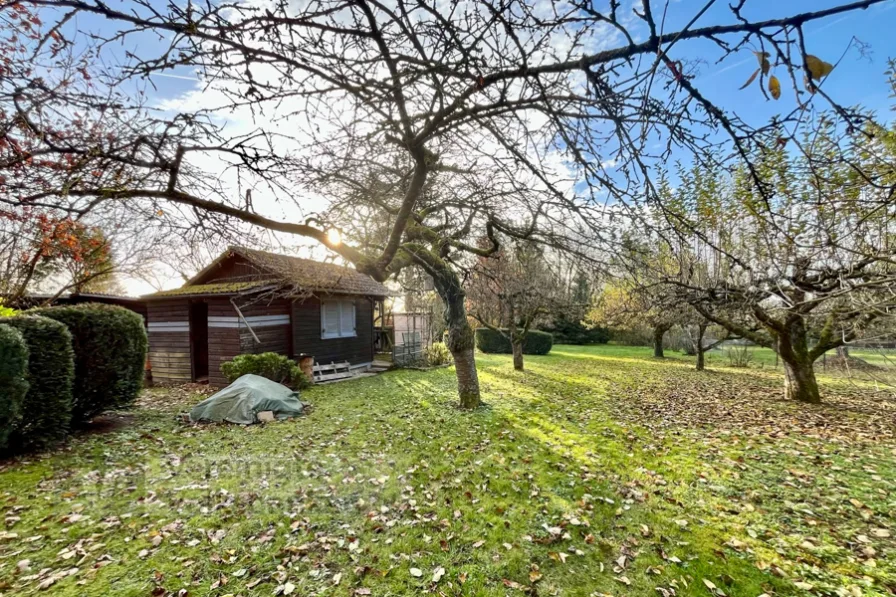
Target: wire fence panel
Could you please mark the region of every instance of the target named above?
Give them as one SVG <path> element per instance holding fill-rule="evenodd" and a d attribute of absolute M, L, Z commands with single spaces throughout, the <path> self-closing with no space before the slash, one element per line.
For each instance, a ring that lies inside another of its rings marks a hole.
<path fill-rule="evenodd" d="M 395 344 L 392 351 L 393 363 L 397 366 L 403 366 L 415 364 L 423 359 L 424 347 L 420 332 L 401 333 L 401 344 Z"/>

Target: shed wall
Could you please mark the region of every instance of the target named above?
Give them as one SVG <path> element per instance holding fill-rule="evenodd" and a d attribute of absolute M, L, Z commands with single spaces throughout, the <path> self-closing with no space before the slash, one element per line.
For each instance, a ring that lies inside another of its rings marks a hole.
<path fill-rule="evenodd" d="M 239 330 L 237 326 L 237 315 L 228 297 L 210 297 L 205 299 L 209 306 L 208 311 L 209 380 L 209 385 L 221 387 L 227 386 L 227 382 L 220 369 L 222 363 L 231 360 L 241 352 Z"/>
<path fill-rule="evenodd" d="M 291 336 L 290 301 L 283 299 L 278 299 L 269 303 L 253 304 L 239 307 L 260 342 L 256 342 L 250 330 L 240 321 L 240 336 L 241 352 L 245 354 L 257 354 L 265 352 L 273 352 L 286 356 L 291 356 Z"/>
<path fill-rule="evenodd" d="M 356 337 L 322 339 L 321 326 L 320 298 L 316 297 L 297 299 L 292 306 L 293 336 L 293 356 L 303 353 L 313 355 L 317 363 L 324 363 L 348 361 L 353 365 L 373 362 L 373 303 L 368 298 L 348 295 L 342 296 L 334 296 L 328 298 L 353 301 L 355 305 Z"/>
<path fill-rule="evenodd" d="M 189 328 L 189 314 L 188 299 L 175 299 L 147 303 L 147 324 L 149 343 L 149 359 L 152 370 L 153 380 L 161 382 L 177 382 L 182 383 L 191 381 L 192 376 Z"/>

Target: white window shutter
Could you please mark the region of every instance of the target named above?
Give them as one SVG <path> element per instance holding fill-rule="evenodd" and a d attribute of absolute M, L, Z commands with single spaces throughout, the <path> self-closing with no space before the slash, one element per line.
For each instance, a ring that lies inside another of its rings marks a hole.
<path fill-rule="evenodd" d="M 346 302 L 345 304 L 346 317 L 347 325 L 343 331 L 344 335 L 349 336 L 356 336 L 356 325 L 355 306 L 354 302 Z"/>
<path fill-rule="evenodd" d="M 341 334 L 339 303 L 333 302 L 321 302 L 322 326 L 322 336 L 326 338 L 339 337 Z"/>
<path fill-rule="evenodd" d="M 356 315 L 354 302 L 350 301 L 327 301 L 321 303 L 321 325 L 323 338 L 351 337 L 357 335 L 356 330 Z"/>

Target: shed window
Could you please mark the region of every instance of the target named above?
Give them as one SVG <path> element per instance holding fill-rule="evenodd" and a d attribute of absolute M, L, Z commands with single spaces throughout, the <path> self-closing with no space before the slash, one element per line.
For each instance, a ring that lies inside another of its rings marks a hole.
<path fill-rule="evenodd" d="M 356 336 L 355 306 L 353 302 L 349 301 L 323 301 L 321 304 L 321 322 L 322 338 L 329 338 L 352 337 Z"/>

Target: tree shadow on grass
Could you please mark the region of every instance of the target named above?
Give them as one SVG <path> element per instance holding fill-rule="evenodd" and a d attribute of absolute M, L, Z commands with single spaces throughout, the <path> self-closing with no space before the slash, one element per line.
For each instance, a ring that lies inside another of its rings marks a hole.
<path fill-rule="evenodd" d="M 612 367 L 595 366 L 595 362 L 605 363 L 609 360 L 570 356 L 564 361 L 582 364 L 555 367 L 532 362 L 523 377 L 508 367 L 489 368 L 487 373 L 516 384 L 537 379 L 546 397 L 574 398 L 591 397 L 590 408 L 598 408 L 615 420 L 639 424 L 652 432 L 697 429 L 713 432 L 741 431 L 772 435 L 780 433 L 867 442 L 893 440 L 896 435 L 896 405 L 881 402 L 862 391 L 850 392 L 832 388 L 822 405 L 807 405 L 783 399 L 783 378 L 738 371 L 718 371 L 712 375 L 686 368 L 651 365 L 646 360 L 635 365 L 624 359 Z"/>

